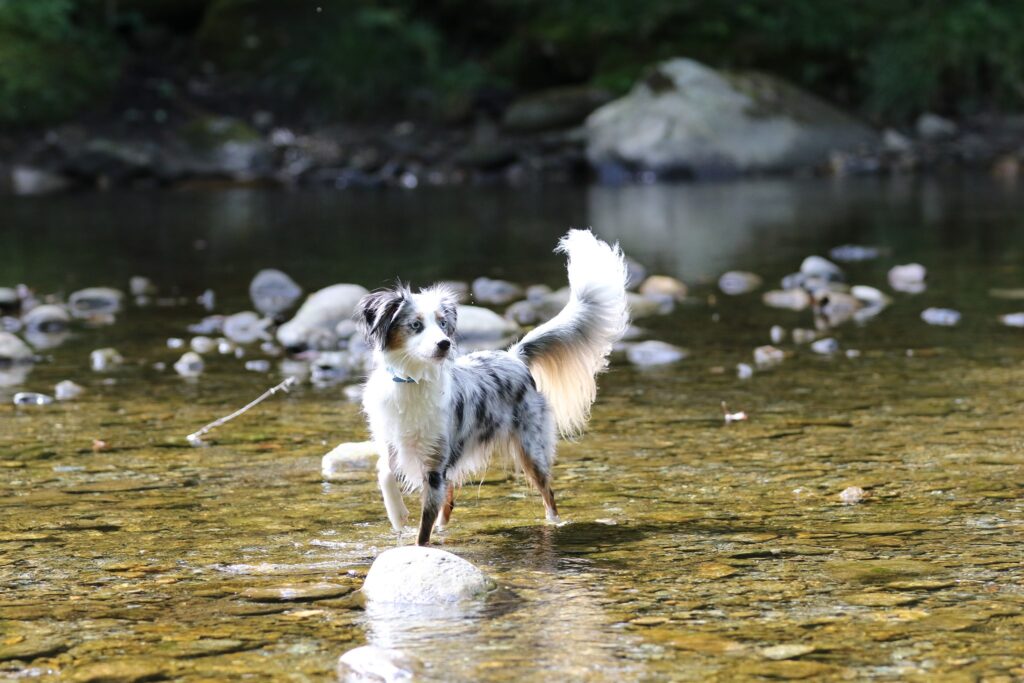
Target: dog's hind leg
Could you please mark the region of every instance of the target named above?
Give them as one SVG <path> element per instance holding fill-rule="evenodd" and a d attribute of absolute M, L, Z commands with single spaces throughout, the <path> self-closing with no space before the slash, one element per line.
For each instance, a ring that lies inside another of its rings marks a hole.
<path fill-rule="evenodd" d="M 432 530 L 445 499 L 448 483 L 439 471 L 430 471 L 424 479 L 422 490 L 422 511 L 417 542 L 421 547 L 429 543 Z"/>
<path fill-rule="evenodd" d="M 378 476 L 378 481 L 383 497 L 388 517 L 395 531 L 400 532 L 408 518 L 409 512 L 402 498 L 402 492 L 392 470 L 390 460 L 396 456 L 393 447 L 387 444 L 383 450 L 379 449 L 379 455 L 377 464 Z"/>
<path fill-rule="evenodd" d="M 521 439 L 514 439 L 513 448 L 516 458 L 526 477 L 537 489 L 540 493 L 546 510 L 546 518 L 548 522 L 558 524 L 560 521 L 553 491 L 550 485 L 550 472 L 547 464 L 548 460 L 540 461 L 536 460 L 532 452 L 527 450 Z"/>
<path fill-rule="evenodd" d="M 436 525 L 437 530 L 443 530 L 449 523 L 452 512 L 455 506 L 454 495 L 455 487 L 450 480 L 447 484 L 445 501 Z"/>

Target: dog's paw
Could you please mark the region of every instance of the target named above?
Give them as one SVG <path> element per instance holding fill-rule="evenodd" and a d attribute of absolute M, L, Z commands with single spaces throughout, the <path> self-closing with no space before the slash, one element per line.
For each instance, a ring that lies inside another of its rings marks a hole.
<path fill-rule="evenodd" d="M 555 526 L 563 526 L 569 522 L 562 521 L 559 515 L 555 514 L 546 514 L 546 520 L 547 524 Z"/>

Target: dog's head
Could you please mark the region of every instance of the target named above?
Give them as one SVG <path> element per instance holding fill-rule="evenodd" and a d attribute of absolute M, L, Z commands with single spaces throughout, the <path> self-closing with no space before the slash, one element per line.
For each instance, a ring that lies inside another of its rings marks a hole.
<path fill-rule="evenodd" d="M 369 294 L 361 299 L 357 308 L 357 320 L 368 342 L 374 349 L 382 352 L 402 354 L 406 359 L 424 362 L 440 362 L 452 355 L 457 317 L 457 297 L 449 289 L 439 286 L 429 288 L 414 294 L 406 287 L 399 285 L 392 289 L 379 290 Z"/>

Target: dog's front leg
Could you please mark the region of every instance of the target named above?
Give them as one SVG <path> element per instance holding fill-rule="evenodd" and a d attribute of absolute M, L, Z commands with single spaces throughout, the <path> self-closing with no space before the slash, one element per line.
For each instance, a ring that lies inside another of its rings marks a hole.
<path fill-rule="evenodd" d="M 417 544 L 423 547 L 429 543 L 432 529 L 445 499 L 447 482 L 440 472 L 434 471 L 429 471 L 423 480 L 422 497 L 422 511 Z"/>
<path fill-rule="evenodd" d="M 390 444 L 384 444 L 384 448 L 380 450 L 377 466 L 378 474 L 378 481 L 383 497 L 388 517 L 395 531 L 400 533 L 409 516 L 409 512 L 402 498 L 402 491 L 393 473 L 391 462 L 396 456 L 394 449 Z"/>

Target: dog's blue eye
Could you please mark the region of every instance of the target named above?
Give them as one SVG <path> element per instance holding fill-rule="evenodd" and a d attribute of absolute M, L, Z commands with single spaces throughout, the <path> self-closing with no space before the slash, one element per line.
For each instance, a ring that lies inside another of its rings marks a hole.
<path fill-rule="evenodd" d="M 447 324 L 445 320 L 441 319 L 438 323 L 440 328 L 443 330 L 446 329 Z"/>
<path fill-rule="evenodd" d="M 423 323 L 417 320 L 412 323 L 410 327 L 415 332 L 420 332 L 423 328 Z"/>

